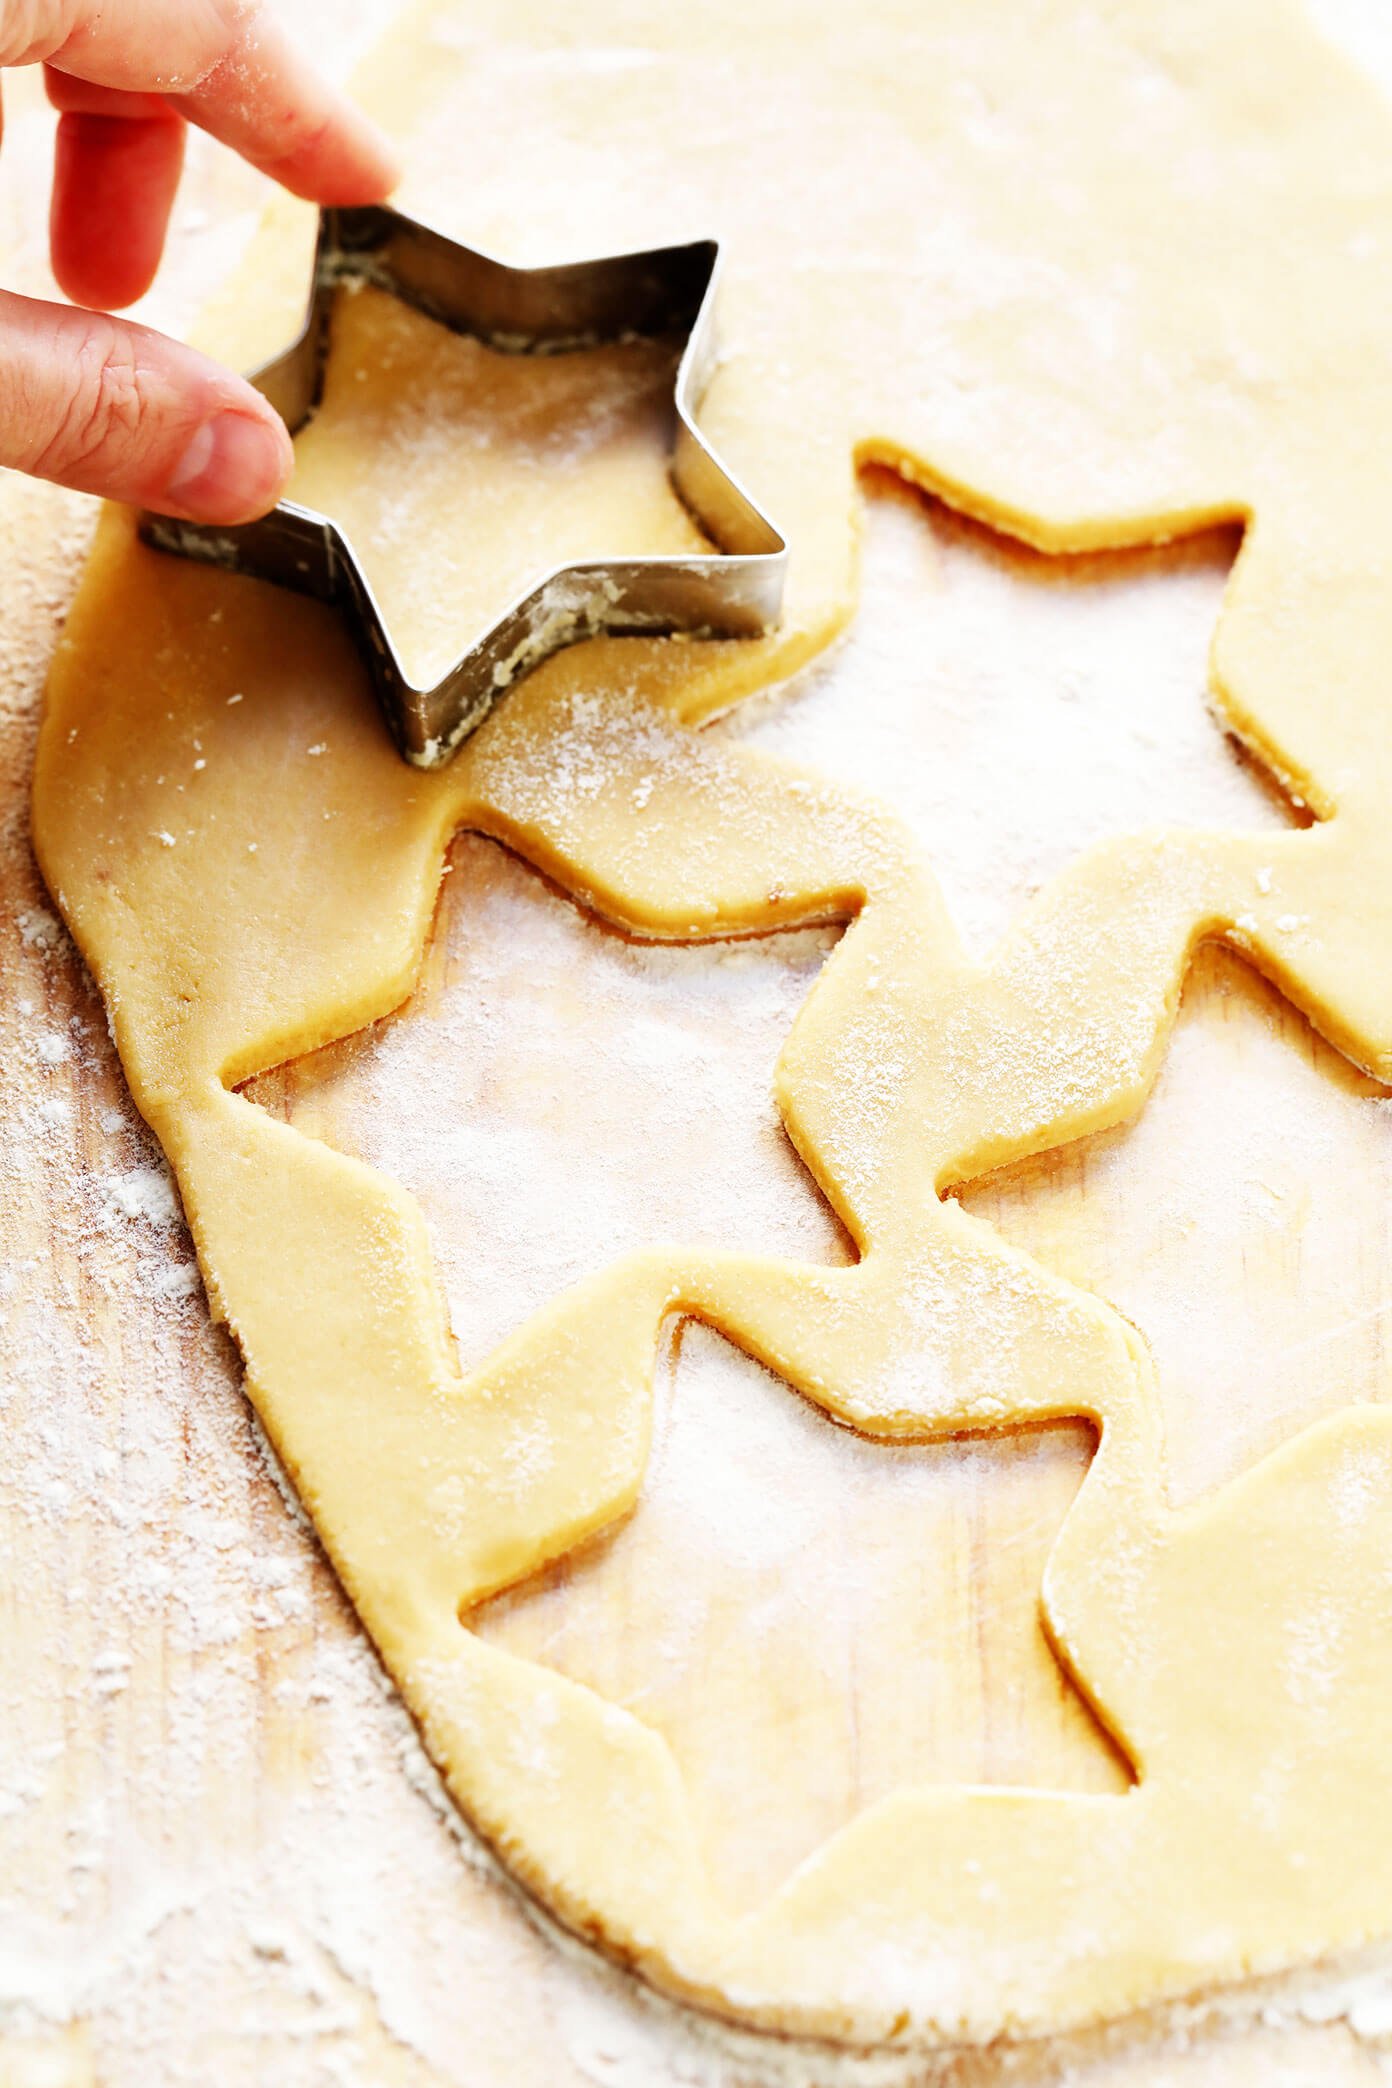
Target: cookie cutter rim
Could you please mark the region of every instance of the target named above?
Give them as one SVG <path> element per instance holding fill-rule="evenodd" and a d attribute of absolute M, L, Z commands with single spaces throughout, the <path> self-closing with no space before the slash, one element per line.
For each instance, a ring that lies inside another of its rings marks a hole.
<path fill-rule="evenodd" d="M 272 582 L 347 610 L 392 735 L 408 763 L 430 769 L 446 761 L 514 681 L 561 647 L 603 633 L 680 633 L 716 637 L 761 636 L 780 614 L 788 553 L 786 540 L 703 436 L 695 418 L 716 364 L 715 304 L 720 272 L 720 244 L 712 239 L 537 268 L 516 268 L 385 206 L 321 209 L 310 295 L 303 324 L 293 343 L 249 378 L 297 433 L 321 400 L 336 291 L 369 282 L 455 330 L 511 352 L 552 353 L 640 335 L 685 334 L 673 389 L 672 483 L 716 549 L 708 553 L 589 558 L 552 567 L 519 593 L 431 685 L 413 681 L 391 636 L 388 621 L 346 532 L 328 514 L 286 499 L 256 522 L 221 528 L 143 511 L 139 534 L 155 548 Z"/>

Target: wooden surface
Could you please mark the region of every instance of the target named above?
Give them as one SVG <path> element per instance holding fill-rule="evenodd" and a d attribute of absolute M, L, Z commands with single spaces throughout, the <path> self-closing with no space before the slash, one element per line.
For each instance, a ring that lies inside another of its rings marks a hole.
<path fill-rule="evenodd" d="M 709 2033 L 550 1933 L 450 1823 L 430 1769 L 255 1434 L 231 1349 L 211 1328 L 161 1161 L 128 1104 L 95 994 L 55 922 L 26 848 L 26 788 L 44 666 L 90 523 L 86 503 L 11 480 L 0 489 L 6 591 L 0 651 L 0 1053 L 5 1092 L 0 1234 L 0 2083 L 378 2084 L 480 2088 L 882 2082 L 882 2072 Z M 1119 1789 L 1125 1771 L 1048 1654 L 1034 1610 L 1043 1560 L 1091 1452 L 1079 1428 L 989 1443 L 875 1449 L 830 1426 L 713 1334 L 675 1330 L 649 1487 L 630 1522 L 474 1619 L 478 1629 L 603 1690 L 665 1731 L 690 1782 L 711 1862 L 733 1905 L 751 1904 L 862 1804 L 908 1780 L 957 1779 Z M 833 938 L 820 930 L 731 949 L 645 951 L 595 924 L 494 844 L 459 840 L 418 994 L 391 1022 L 256 1082 L 256 1101 L 397 1175 L 425 1206 L 466 1363 L 571 1278 L 647 1240 L 707 1238 L 838 1260 L 847 1247 L 781 1133 L 767 1090 L 774 1055 Z M 1204 709 L 1204 655 L 1235 541 L 1220 535 L 1170 552 L 1052 563 L 1021 553 L 879 477 L 868 478 L 863 608 L 851 638 L 795 686 L 724 725 L 880 791 L 918 833 L 970 941 L 988 943 L 1030 890 L 1090 839 L 1158 821 L 1279 827 L 1289 815 L 1224 743 Z M 1334 1405 L 1381 1395 L 1388 1375 L 1390 1105 L 1235 959 L 1205 954 L 1194 968 L 1160 1085 L 1139 1122 L 963 1190 L 969 1207 L 1131 1317 L 1155 1350 L 1165 1403 L 1172 1491 L 1191 1499 Z M 1065 2051 L 896 2068 L 895 2080 L 1086 2082 L 1138 2088 L 1386 2080 L 1389 1958 L 1192 2024 L 1144 2024 Z M 153 317 L 181 324 L 246 231 L 257 185 L 216 155 L 199 153 Z M 10 171 L 11 281 L 40 284 L 38 182 Z M 6 152 L 33 173 L 44 119 L 22 92 Z M 391 9 L 304 6 L 300 19 L 363 33 Z M 1367 39 L 1374 12 L 1345 6 L 1341 27 Z"/>

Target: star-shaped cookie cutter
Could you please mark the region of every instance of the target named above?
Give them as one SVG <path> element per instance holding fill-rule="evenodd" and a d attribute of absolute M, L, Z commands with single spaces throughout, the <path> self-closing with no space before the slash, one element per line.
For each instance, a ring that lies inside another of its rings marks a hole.
<path fill-rule="evenodd" d="M 714 307 L 720 248 L 711 240 L 542 268 L 514 268 L 383 206 L 322 210 L 306 323 L 292 346 L 250 377 L 295 433 L 310 418 L 322 395 L 336 290 L 366 281 L 453 329 L 508 351 L 551 353 L 639 335 L 686 335 L 674 387 L 672 483 L 716 549 L 710 553 L 648 557 L 598 557 L 553 568 L 509 604 L 433 686 L 419 687 L 408 674 L 375 594 L 347 536 L 328 515 L 285 499 L 263 519 L 236 527 L 214 527 L 143 513 L 141 536 L 161 549 L 244 572 L 345 608 L 351 618 L 389 724 L 405 759 L 423 768 L 442 764 L 512 682 L 562 646 L 599 633 L 674 632 L 742 637 L 762 634 L 779 616 L 787 557 L 786 541 L 704 440 L 694 418 L 715 365 Z"/>

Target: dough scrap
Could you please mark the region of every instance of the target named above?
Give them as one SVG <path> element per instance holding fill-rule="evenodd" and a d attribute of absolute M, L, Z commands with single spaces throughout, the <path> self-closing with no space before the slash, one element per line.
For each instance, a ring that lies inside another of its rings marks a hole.
<path fill-rule="evenodd" d="M 175 1165 L 213 1304 L 244 1352 L 249 1393 L 461 1805 L 544 1902 L 669 1990 L 755 2024 L 860 2040 L 1041 2034 L 1359 1944 L 1392 1928 L 1392 1847 L 1382 1754 L 1392 1699 L 1392 1415 L 1364 1406 L 1319 1423 L 1194 1508 L 1170 1508 L 1149 1357 L 1127 1325 L 940 1197 L 945 1185 L 1133 1115 L 1153 1081 L 1188 960 L 1206 936 L 1239 947 L 1356 1063 L 1392 1078 L 1392 930 L 1382 898 L 1392 754 L 1376 708 L 1389 639 L 1386 346 L 1392 129 L 1374 96 L 1284 7 L 1038 0 L 1022 14 L 959 0 L 808 10 L 804 0 L 666 12 L 655 50 L 649 9 L 603 0 L 566 19 L 544 0 L 473 0 L 465 18 L 428 10 L 373 63 L 367 98 L 414 141 L 407 205 L 521 261 L 721 231 L 729 242 L 722 365 L 705 408 L 710 433 L 794 539 L 786 621 L 760 646 L 603 640 L 555 657 L 518 688 L 446 772 L 421 777 L 394 759 L 342 628 L 317 606 L 150 554 L 108 516 L 54 666 L 36 781 L 35 837 L 46 878 L 103 991 L 133 1093 Z M 1050 1558 L 1042 1599 L 1059 1657 L 1137 1771 L 1123 1798 L 951 1787 L 906 1790 L 860 1814 L 751 1914 L 730 1917 L 704 1875 L 674 1759 L 653 1731 L 584 1688 L 473 1637 L 460 1616 L 627 1511 L 642 1482 L 657 1331 L 673 1311 L 703 1319 L 855 1428 L 894 1439 L 1087 1418 L 1100 1447 Z M 462 825 L 496 835 L 608 917 L 645 936 L 724 936 L 824 918 L 851 922 L 791 1034 L 776 1075 L 784 1122 L 862 1252 L 849 1269 L 665 1250 L 631 1257 L 561 1297 L 460 1380 L 417 1207 L 394 1183 L 275 1122 L 232 1091 L 239 1080 L 389 1012 L 411 989 L 447 839 Z M 1248 525 L 1214 650 L 1223 719 L 1319 818 L 1286 836 L 1153 832 L 1087 850 L 1038 897 L 984 967 L 965 959 L 925 865 L 878 805 L 697 730 L 703 720 L 810 658 L 852 609 L 854 462 L 873 456 L 1047 550 L 1153 541 L 1227 517 Z M 251 363 L 290 331 L 307 251 L 279 211 L 209 329 L 224 354 Z M 554 1455 L 518 1482 L 508 1447 L 540 1431 Z"/>

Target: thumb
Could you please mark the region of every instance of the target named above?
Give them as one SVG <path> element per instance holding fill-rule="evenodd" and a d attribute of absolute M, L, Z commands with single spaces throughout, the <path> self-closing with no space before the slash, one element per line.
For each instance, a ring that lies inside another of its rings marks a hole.
<path fill-rule="evenodd" d="M 202 355 L 145 327 L 96 313 L 0 292 L 0 464 L 84 491 L 193 520 L 232 524 L 263 514 L 277 501 L 291 470 L 294 455 L 284 424 L 254 388 Z"/>

